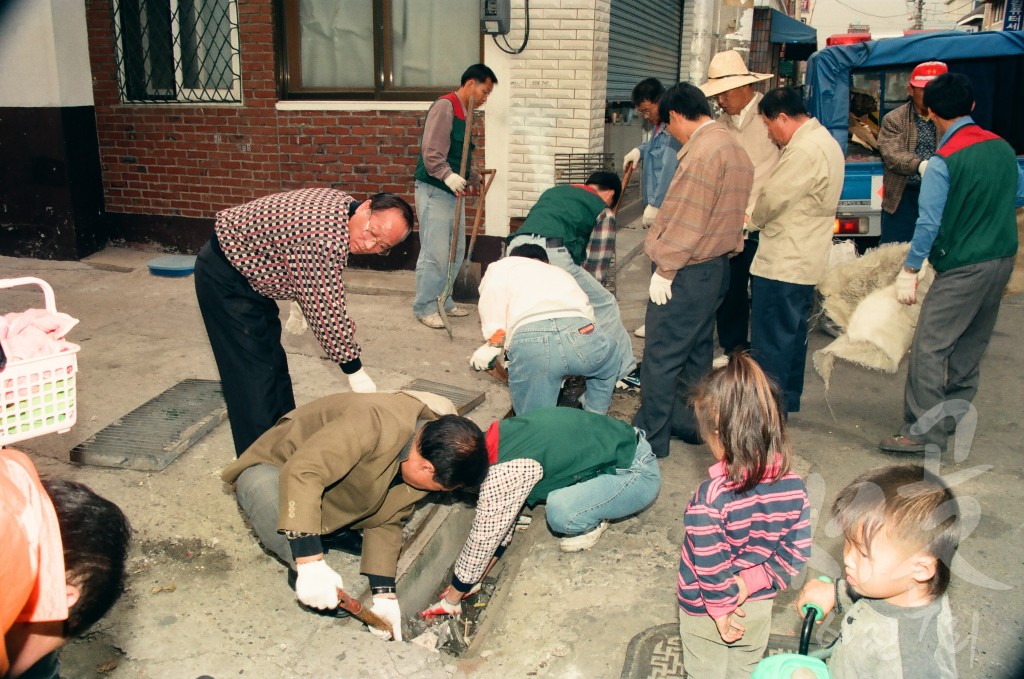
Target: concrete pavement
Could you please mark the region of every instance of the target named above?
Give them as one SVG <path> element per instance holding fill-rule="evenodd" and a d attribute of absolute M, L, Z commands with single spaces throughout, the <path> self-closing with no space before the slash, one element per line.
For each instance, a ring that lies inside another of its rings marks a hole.
<path fill-rule="evenodd" d="M 540 518 L 513 540 L 496 591 L 469 653 L 458 659 L 412 645 L 379 642 L 355 623 L 317 617 L 299 610 L 284 580 L 284 568 L 258 548 L 218 475 L 231 456 L 229 429 L 224 423 L 162 472 L 137 472 L 69 464 L 67 451 L 100 429 L 185 378 L 217 378 L 189 279 L 151 277 L 144 263 L 159 253 L 121 249 L 104 251 L 87 263 L 0 258 L 0 276 L 37 275 L 54 285 L 58 308 L 82 320 L 68 338 L 80 344 L 79 422 L 71 432 L 22 442 L 42 472 L 83 481 L 124 507 L 136 530 L 128 594 L 85 639 L 69 645 L 61 657 L 66 677 L 357 677 L 619 677 L 630 638 L 651 627 L 676 621 L 674 586 L 684 507 L 712 461 L 706 449 L 676 442 L 662 466 L 664 487 L 655 505 L 641 515 L 614 524 L 592 551 L 564 555 Z M 1024 493 L 1018 409 L 1024 395 L 1016 348 L 1024 326 L 1024 297 L 1006 299 L 983 369 L 977 400 L 978 429 L 964 458 L 943 457 L 939 468 L 972 513 L 972 531 L 962 545 L 950 594 L 959 636 L 958 665 L 962 678 L 1005 677 L 1019 664 L 1024 621 L 1018 574 L 1023 561 Z M 827 508 L 838 490 L 863 470 L 895 462 L 875 449 L 876 442 L 899 425 L 905 372 L 890 377 L 839 366 L 827 400 L 818 377 L 808 367 L 804 408 L 790 420 L 797 470 L 807 476 L 817 514 L 813 569 L 835 575 L 842 545 L 827 527 Z M 350 305 L 364 349 L 363 362 L 380 389 L 396 389 L 418 377 L 486 392 L 486 401 L 470 416 L 484 426 L 509 408 L 508 392 L 490 378 L 469 369 L 467 360 L 480 341 L 477 315 L 454 320 L 454 339 L 416 323 L 411 315 L 412 272 L 346 271 Z M 347 388 L 346 381 L 309 334 L 285 338 L 298 403 Z M 642 322 L 650 263 L 636 250 L 644 232 L 626 228 L 620 234 L 618 287 L 624 321 L 630 331 Z M 0 312 L 17 311 L 38 303 L 36 294 L 0 290 Z M 354 558 L 328 555 L 352 589 L 362 584 Z M 775 631 L 792 632 L 797 623 L 783 594 L 776 602 Z M 636 397 L 618 394 L 614 412 L 627 417 Z M 812 352 L 832 339 L 815 331 L 810 338 Z"/>

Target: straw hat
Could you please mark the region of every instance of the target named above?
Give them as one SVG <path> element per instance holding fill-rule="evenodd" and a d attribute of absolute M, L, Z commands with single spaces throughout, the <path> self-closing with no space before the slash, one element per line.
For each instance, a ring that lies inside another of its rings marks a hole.
<path fill-rule="evenodd" d="M 721 93 L 744 85 L 751 84 L 772 78 L 774 74 L 751 73 L 741 55 L 732 49 L 716 54 L 711 61 L 708 70 L 708 81 L 704 84 L 700 88 L 706 96 L 711 97 Z"/>

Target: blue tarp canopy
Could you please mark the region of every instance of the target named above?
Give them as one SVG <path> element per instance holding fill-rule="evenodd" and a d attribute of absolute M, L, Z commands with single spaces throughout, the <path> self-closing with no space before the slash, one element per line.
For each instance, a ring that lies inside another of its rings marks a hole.
<path fill-rule="evenodd" d="M 1011 78 L 1019 75 L 988 73 L 971 67 L 971 61 L 995 57 L 1018 57 L 1024 54 L 1024 32 L 989 31 L 977 33 L 952 32 L 926 33 L 854 44 L 827 47 L 813 54 L 807 61 L 806 88 L 808 112 L 826 126 L 845 151 L 848 133 L 850 73 L 854 70 L 887 70 L 891 67 L 912 67 L 925 61 L 941 60 L 949 64 L 951 71 L 964 73 L 972 79 L 977 103 L 974 118 L 985 128 L 984 115 L 992 116 L 996 108 L 1015 108 L 1013 101 L 989 102 L 984 97 L 994 89 L 992 80 L 998 76 Z"/>
<path fill-rule="evenodd" d="M 770 42 L 774 44 L 817 44 L 817 35 L 815 29 L 776 10 L 771 10 Z"/>

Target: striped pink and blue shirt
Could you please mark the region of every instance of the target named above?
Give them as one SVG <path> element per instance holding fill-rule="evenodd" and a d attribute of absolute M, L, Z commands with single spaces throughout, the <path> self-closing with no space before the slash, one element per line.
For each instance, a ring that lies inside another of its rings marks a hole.
<path fill-rule="evenodd" d="M 682 545 L 677 590 L 679 603 L 684 612 L 691 615 L 709 615 L 716 619 L 737 609 L 739 588 L 733 577 L 738 575 L 746 584 L 750 600 L 771 599 L 798 573 L 810 556 L 811 544 L 810 508 L 804 482 L 792 471 L 773 481 L 764 480 L 748 492 L 738 493 L 728 479 L 724 462 L 720 462 L 709 469 L 710 478 L 701 483 L 684 514 L 685 533 Z M 778 469 L 777 465 L 768 469 L 764 479 L 773 479 Z"/>

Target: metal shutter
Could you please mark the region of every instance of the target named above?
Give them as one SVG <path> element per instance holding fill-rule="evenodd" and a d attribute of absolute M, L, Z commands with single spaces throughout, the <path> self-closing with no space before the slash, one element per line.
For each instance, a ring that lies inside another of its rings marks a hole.
<path fill-rule="evenodd" d="M 641 80 L 648 77 L 657 77 L 666 87 L 679 82 L 680 47 L 683 0 L 671 2 L 652 0 L 612 0 L 611 5 L 608 68 L 607 101 L 629 101 L 632 89 Z"/>

